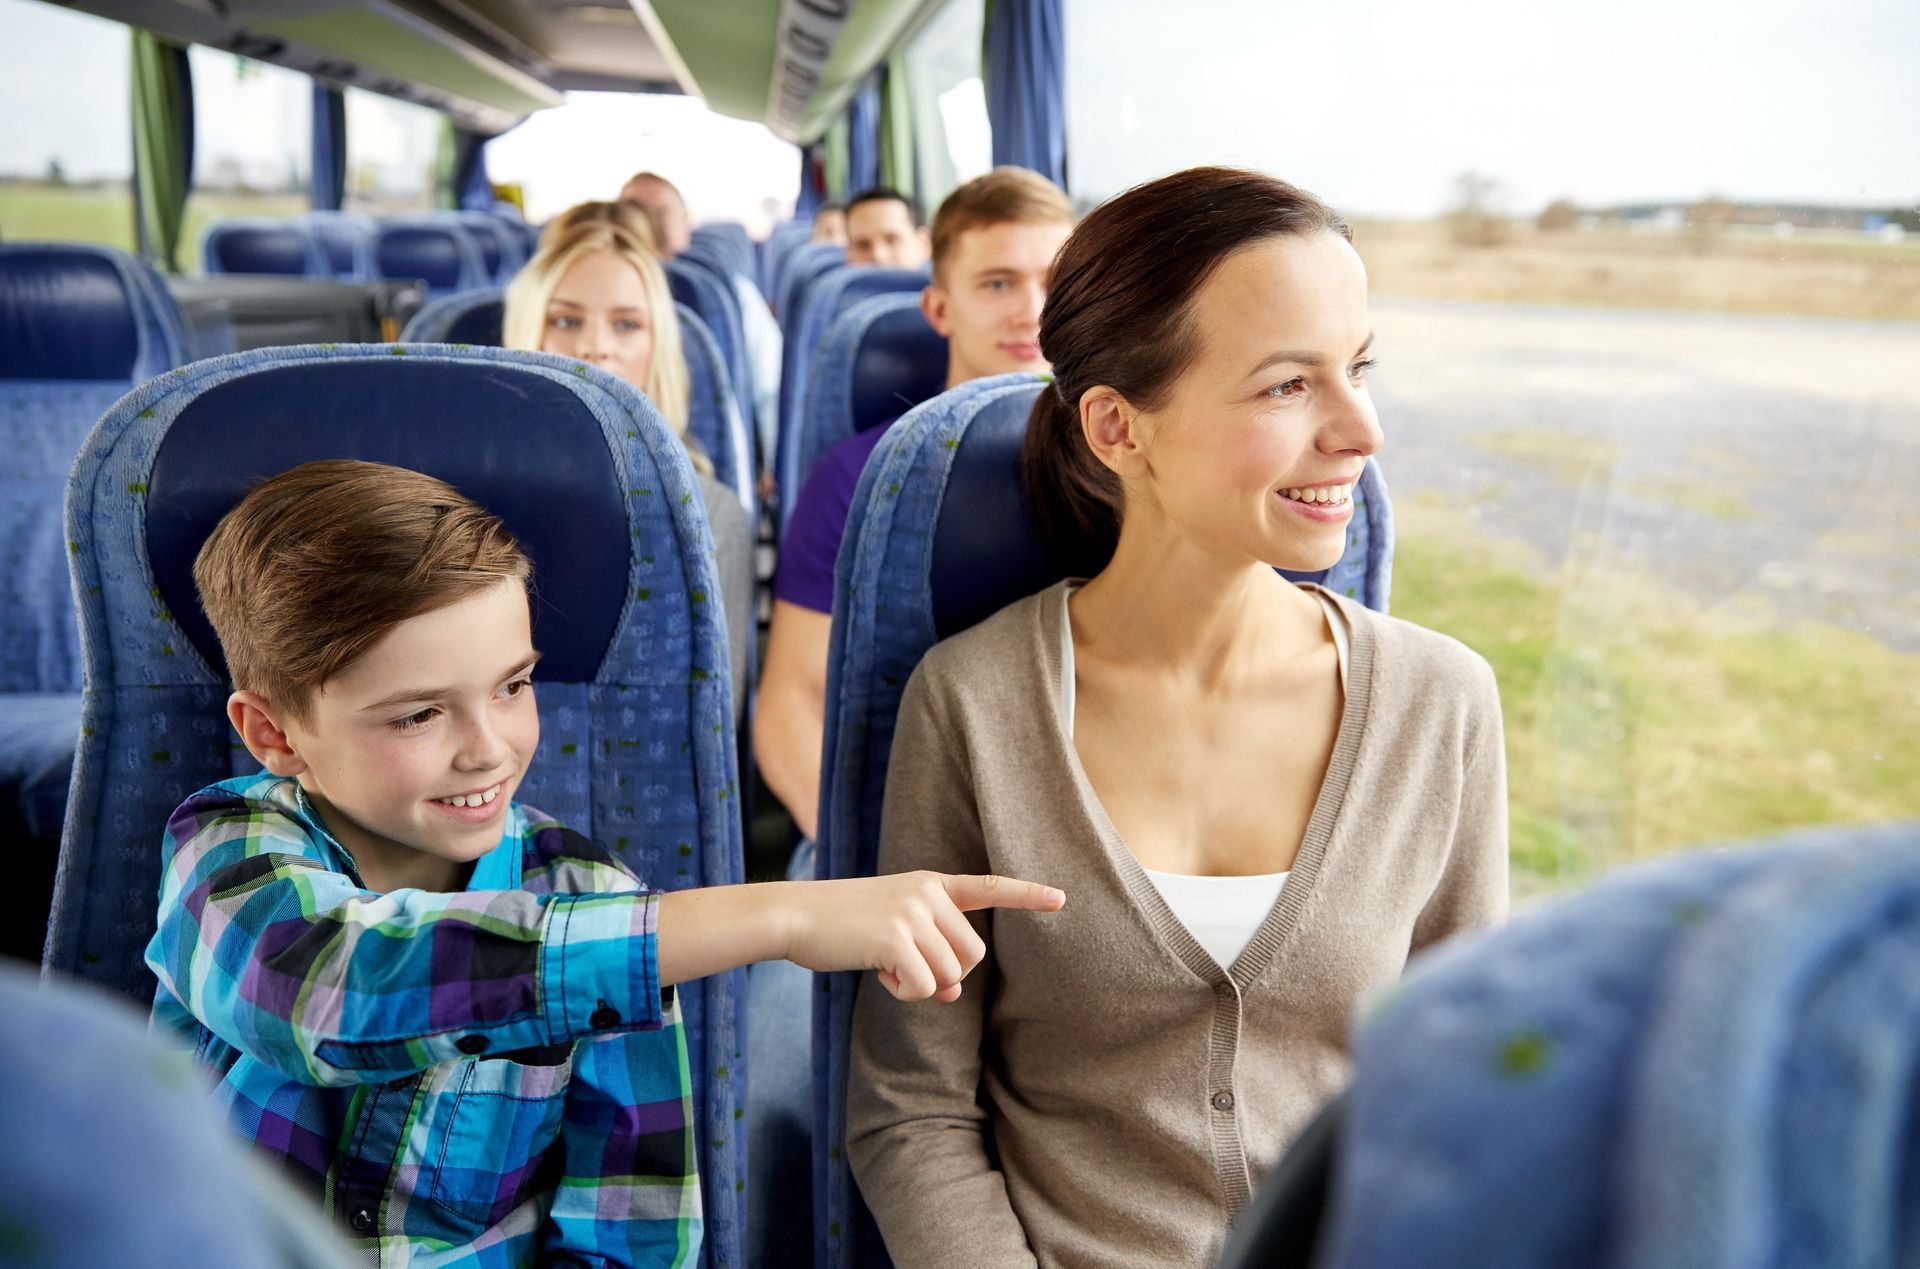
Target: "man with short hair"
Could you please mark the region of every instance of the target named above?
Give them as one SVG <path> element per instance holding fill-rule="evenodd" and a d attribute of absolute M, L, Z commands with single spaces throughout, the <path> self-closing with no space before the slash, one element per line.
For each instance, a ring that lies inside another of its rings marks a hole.
<path fill-rule="evenodd" d="M 629 179 L 620 191 L 621 200 L 636 204 L 644 211 L 655 232 L 656 240 L 662 259 L 670 259 L 684 252 L 691 243 L 691 222 L 685 201 L 677 187 L 665 178 L 651 171 L 642 171 Z"/>
<path fill-rule="evenodd" d="M 1039 347 L 1039 324 L 1051 261 L 1072 230 L 1072 205 L 1058 188 L 1030 170 L 1002 166 L 954 191 L 936 214 L 931 234 L 932 280 L 921 296 L 922 312 L 949 344 L 947 388 L 990 375 L 1051 369 Z M 809 474 L 789 522 L 774 585 L 773 611 L 753 736 L 754 750 L 764 779 L 809 839 L 816 832 L 834 569 L 860 473 L 892 420 L 853 436 L 827 452 Z M 864 195 L 849 205 L 850 226 L 870 203 Z M 879 206 L 900 209 L 902 201 L 881 201 Z"/>
<path fill-rule="evenodd" d="M 902 268 L 916 268 L 926 263 L 929 255 L 929 241 L 926 229 L 920 226 L 918 210 L 905 195 L 888 187 L 874 187 L 854 195 L 846 204 L 847 265 L 868 264 Z"/>
<path fill-rule="evenodd" d="M 810 238 L 811 243 L 827 243 L 845 246 L 848 241 L 845 207 L 839 203 L 829 202 L 821 205 L 814 212 Z"/>

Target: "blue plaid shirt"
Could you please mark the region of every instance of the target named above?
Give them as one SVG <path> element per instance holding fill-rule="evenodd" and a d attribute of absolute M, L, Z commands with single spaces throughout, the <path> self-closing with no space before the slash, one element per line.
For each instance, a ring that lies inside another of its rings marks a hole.
<path fill-rule="evenodd" d="M 511 805 L 501 845 L 476 863 L 468 891 L 444 894 L 405 889 L 382 895 L 362 888 L 352 861 L 293 780 L 264 774 L 217 783 L 187 799 L 167 824 L 158 929 L 145 957 L 159 979 L 154 1017 L 187 1035 L 219 1078 L 217 1098 L 240 1133 L 286 1165 L 384 1266 L 681 1265 L 696 1261 L 703 1231 L 686 1052 L 676 1004 L 658 985 L 655 930 L 658 899 L 597 846 L 527 807 Z"/>

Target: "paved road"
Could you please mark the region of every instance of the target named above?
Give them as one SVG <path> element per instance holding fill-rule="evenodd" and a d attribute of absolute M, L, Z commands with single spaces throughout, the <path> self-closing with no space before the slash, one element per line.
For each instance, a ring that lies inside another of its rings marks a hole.
<path fill-rule="evenodd" d="M 1864 632 L 1905 651 L 1920 651 L 1920 325 L 1375 299 L 1373 309 L 1380 361 L 1373 388 L 1389 443 L 1382 461 L 1397 502 L 1427 489 L 1460 501 L 1487 532 L 1530 543 L 1553 568 L 1642 567 L 1710 603 L 1767 601 L 1783 621 L 1804 613 Z"/>

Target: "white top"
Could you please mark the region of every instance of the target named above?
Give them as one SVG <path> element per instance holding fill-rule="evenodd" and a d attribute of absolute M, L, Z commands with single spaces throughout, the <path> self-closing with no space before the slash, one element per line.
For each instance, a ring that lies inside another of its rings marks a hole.
<path fill-rule="evenodd" d="M 1280 898 L 1290 873 L 1224 876 L 1167 873 L 1142 868 L 1169 908 L 1204 950 L 1224 969 L 1233 965 Z M 1073 736 L 1076 697 L 1075 662 L 1069 603 L 1061 603 L 1062 714 L 1069 739 Z M 1340 680 L 1344 692 L 1350 657 L 1350 637 L 1345 618 L 1328 595 L 1317 589 L 1309 592 L 1322 604 L 1337 649 Z M 1068 599 L 1076 587 L 1067 588 Z"/>

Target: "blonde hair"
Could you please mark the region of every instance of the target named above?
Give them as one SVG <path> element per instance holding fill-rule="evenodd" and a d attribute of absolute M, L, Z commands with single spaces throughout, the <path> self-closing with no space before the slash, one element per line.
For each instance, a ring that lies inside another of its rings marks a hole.
<path fill-rule="evenodd" d="M 643 391 L 682 441 L 699 473 L 712 475 L 712 463 L 688 434 L 691 386 L 680 325 L 664 270 L 655 254 L 651 229 L 636 208 L 618 202 L 581 204 L 558 216 L 542 233 L 538 250 L 507 287 L 502 339 L 507 348 L 537 351 L 542 349 L 549 305 L 562 278 L 579 259 L 600 252 L 610 252 L 632 267 L 641 279 L 652 327 L 652 355 Z"/>
<path fill-rule="evenodd" d="M 401 621 L 451 605 L 510 580 L 525 584 L 532 572 L 528 559 L 498 518 L 441 480 L 410 470 L 357 460 L 324 460 L 305 463 L 259 484 L 223 517 L 196 557 L 193 572 L 203 608 L 216 630 L 235 688 L 256 691 L 294 718 L 305 718 L 316 691 L 366 653 Z"/>

